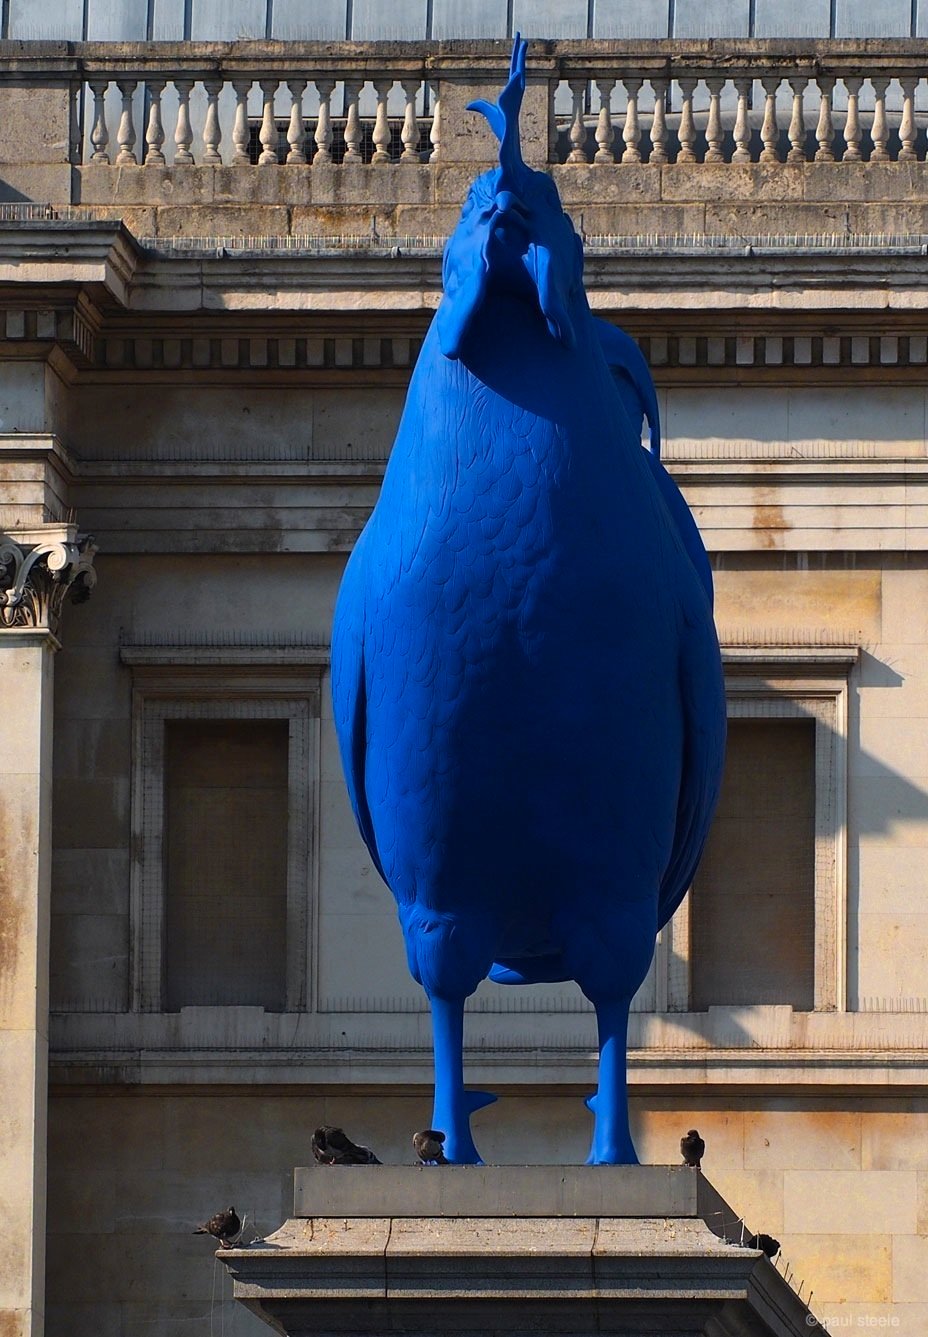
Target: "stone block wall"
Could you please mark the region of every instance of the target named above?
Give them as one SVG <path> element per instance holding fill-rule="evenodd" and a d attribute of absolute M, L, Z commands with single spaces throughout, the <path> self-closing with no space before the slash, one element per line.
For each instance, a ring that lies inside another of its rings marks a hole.
<path fill-rule="evenodd" d="M 146 1337 L 153 1329 L 165 1337 L 182 1337 L 211 1328 L 256 1337 L 267 1329 L 229 1299 L 229 1277 L 213 1261 L 211 1240 L 190 1233 L 200 1221 L 231 1202 L 250 1218 L 246 1233 L 267 1234 L 292 1214 L 291 1168 L 310 1162 L 309 1139 L 317 1123 L 336 1122 L 392 1163 L 413 1163 L 411 1132 L 427 1124 L 431 1107 L 428 1092 L 356 1096 L 301 1089 L 289 1094 L 53 1093 L 50 1109 L 49 1255 L 47 1293 L 49 1337 Z M 750 1230 L 770 1233 L 782 1242 L 781 1268 L 788 1266 L 816 1315 L 834 1331 L 859 1323 L 916 1337 L 928 1326 L 928 1109 L 926 1100 L 721 1096 L 708 1098 L 636 1097 L 632 1102 L 633 1128 L 643 1163 L 677 1163 L 679 1137 L 697 1126 L 707 1143 L 704 1173 Z M 585 1157 L 590 1121 L 578 1093 L 513 1095 L 473 1117 L 476 1134 L 488 1163 L 578 1163 Z"/>
<path fill-rule="evenodd" d="M 212 638 L 326 641 L 344 554 L 376 493 L 376 470 L 388 451 L 402 396 L 394 390 L 271 392 L 247 388 L 82 389 L 74 396 L 72 448 L 104 467 L 118 454 L 125 416 L 132 413 L 134 473 L 82 479 L 74 490 L 84 524 L 99 536 L 99 588 L 57 655 L 52 1006 L 63 1012 L 122 1012 L 129 1004 L 132 672 L 120 659 L 120 643 L 140 639 L 207 642 Z M 918 534 L 925 508 L 894 481 L 898 458 L 923 459 L 925 393 L 915 388 L 774 389 L 672 387 L 661 391 L 666 454 L 716 555 L 717 617 L 723 641 L 814 646 L 823 639 L 863 647 L 848 684 L 847 1001 L 851 1010 L 919 1011 L 928 926 L 921 890 L 928 829 L 928 745 L 926 741 L 928 564 L 920 551 L 899 552 L 898 534 Z M 317 987 L 328 1008 L 345 999 L 394 1000 L 419 1008 L 419 992 L 407 977 L 389 894 L 377 884 L 347 808 L 324 689 L 322 696 Z M 221 500 L 200 471 L 215 452 L 246 455 L 258 420 L 263 462 L 225 464 Z M 325 483 L 300 476 L 307 456 L 330 461 L 350 449 L 370 462 L 371 477 L 354 478 L 343 458 Z M 795 461 L 818 471 L 811 481 L 789 473 Z M 344 951 L 344 924 L 351 923 L 355 951 Z M 854 472 L 856 460 L 878 468 L 875 477 Z M 270 468 L 278 481 L 252 481 Z"/>
<path fill-rule="evenodd" d="M 693 164 L 596 166 L 564 164 L 552 168 L 565 208 L 588 235 L 762 237 L 928 234 L 928 163 L 808 163 L 794 164 Z M 162 239 L 366 235 L 373 224 L 385 240 L 410 236 L 446 236 L 453 230 L 475 170 L 473 165 L 440 167 L 389 165 L 376 169 L 307 169 L 282 166 L 266 171 L 202 167 L 159 169 L 129 166 L 117 171 L 91 164 L 79 169 L 76 200 L 95 218 L 121 218 L 137 236 Z"/>

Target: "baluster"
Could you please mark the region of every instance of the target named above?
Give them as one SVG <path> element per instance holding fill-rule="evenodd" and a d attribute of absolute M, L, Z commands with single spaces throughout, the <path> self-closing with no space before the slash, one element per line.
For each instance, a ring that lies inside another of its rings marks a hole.
<path fill-rule="evenodd" d="M 106 120 L 105 101 L 105 95 L 110 82 L 106 80 L 89 80 L 94 99 L 94 121 L 90 136 L 94 151 L 89 161 L 109 164 L 110 160 L 107 150 L 109 138 Z"/>
<path fill-rule="evenodd" d="M 848 104 L 844 132 L 844 136 L 846 147 L 842 158 L 842 162 L 857 162 L 862 161 L 859 146 L 861 134 L 859 119 L 859 110 L 858 97 L 863 78 L 844 76 L 844 82 L 848 97 Z"/>
<path fill-rule="evenodd" d="M 720 94 L 725 81 L 723 77 L 712 76 L 705 80 L 710 96 L 708 117 L 706 130 L 707 148 L 705 163 L 724 163 L 724 157 L 722 149 L 724 134 L 722 125 L 720 105 Z"/>
<path fill-rule="evenodd" d="M 890 162 L 890 156 L 887 150 L 888 132 L 885 111 L 885 95 L 889 81 L 888 77 L 876 76 L 871 76 L 870 81 L 875 97 L 873 122 L 871 128 L 872 151 L 870 155 L 870 162 Z"/>
<path fill-rule="evenodd" d="M 307 80 L 294 78 L 287 80 L 287 87 L 291 97 L 291 107 L 287 135 L 289 150 L 286 160 L 288 165 L 305 165 L 307 161 L 305 150 L 306 137 L 302 103 Z"/>
<path fill-rule="evenodd" d="M 161 99 L 165 84 L 164 80 L 147 82 L 147 91 L 149 99 L 149 112 L 145 136 L 146 143 L 145 166 L 164 166 L 166 160 L 163 152 L 164 134 L 161 111 Z"/>
<path fill-rule="evenodd" d="M 374 152 L 372 158 L 373 164 L 384 164 L 390 161 L 390 147 L 391 139 L 387 109 L 388 96 L 394 80 L 388 79 L 373 80 L 377 99 L 376 115 L 372 138 L 374 146 Z"/>
<path fill-rule="evenodd" d="M 440 83 L 436 81 L 429 84 L 433 100 L 432 122 L 429 134 L 429 139 L 431 146 L 429 161 L 434 162 L 439 160 L 441 155 L 441 112 Z"/>
<path fill-rule="evenodd" d="M 899 130 L 901 145 L 898 157 L 898 161 L 913 161 L 917 158 L 914 146 L 916 134 L 914 114 L 914 101 L 918 78 L 910 76 L 904 76 L 899 79 L 903 95 L 903 104 Z"/>
<path fill-rule="evenodd" d="M 343 162 L 348 163 L 361 163 L 363 159 L 361 150 L 362 132 L 359 114 L 358 103 L 363 81 L 346 81 L 344 83 L 344 93 L 347 112 L 345 130 L 345 152 Z"/>
<path fill-rule="evenodd" d="M 772 75 L 763 78 L 761 82 L 765 92 L 765 107 L 761 133 L 761 138 L 764 146 L 759 159 L 763 163 L 776 163 L 780 161 L 777 149 L 779 130 L 777 119 L 776 96 L 782 76 Z"/>
<path fill-rule="evenodd" d="M 741 75 L 740 79 L 735 79 L 734 86 L 738 93 L 738 109 L 734 117 L 734 151 L 731 155 L 731 163 L 750 163 L 750 125 L 747 121 L 747 101 L 750 95 L 750 80 Z"/>
<path fill-rule="evenodd" d="M 804 76 L 793 76 L 788 81 L 793 94 L 792 103 L 792 113 L 788 133 L 791 146 L 787 156 L 787 163 L 806 162 L 805 144 L 806 132 L 804 113 L 804 93 L 808 83 L 808 78 Z"/>
<path fill-rule="evenodd" d="M 611 116 L 611 95 L 616 80 L 608 79 L 596 79 L 600 102 L 595 134 L 598 148 L 594 156 L 594 164 L 612 164 L 616 161 L 613 149 L 614 131 Z"/>
<path fill-rule="evenodd" d="M 83 90 L 79 83 L 72 85 L 70 92 L 70 101 L 69 120 L 70 124 L 69 147 L 69 162 L 73 164 L 79 164 L 82 160 L 81 123 L 81 109 Z"/>
<path fill-rule="evenodd" d="M 203 131 L 204 153 L 202 160 L 204 164 L 222 164 L 222 159 L 219 147 L 222 138 L 218 110 L 218 98 L 223 86 L 223 80 L 209 79 L 202 82 L 207 95 L 207 108 Z"/>
<path fill-rule="evenodd" d="M 640 130 L 638 110 L 638 96 L 643 80 L 626 78 L 623 81 L 627 96 L 627 107 L 622 137 L 625 145 L 621 160 L 623 164 L 641 163 L 641 154 L 638 146 L 640 139 Z"/>
<path fill-rule="evenodd" d="M 174 79 L 174 84 L 178 97 L 178 110 L 174 138 L 176 147 L 174 158 L 175 165 L 193 164 L 195 160 L 190 148 L 193 139 L 189 115 L 189 98 L 194 81 Z"/>
<path fill-rule="evenodd" d="M 816 81 L 820 94 L 820 106 L 816 132 L 818 147 L 815 154 L 815 162 L 835 162 L 833 146 L 835 132 L 832 115 L 832 102 L 835 78 L 817 74 Z"/>
<path fill-rule="evenodd" d="M 567 163 L 584 163 L 588 161 L 585 150 L 586 128 L 584 121 L 584 106 L 587 84 L 585 79 L 576 79 L 567 81 L 572 95 L 572 109 L 569 136 L 572 147 L 567 159 Z"/>
<path fill-rule="evenodd" d="M 262 120 L 259 135 L 262 151 L 258 159 L 258 165 L 278 165 L 277 151 L 278 135 L 274 112 L 274 102 L 279 83 L 279 79 L 264 79 L 258 81 L 263 97 Z"/>
<path fill-rule="evenodd" d="M 405 99 L 405 107 L 401 135 L 403 146 L 403 151 L 400 158 L 400 162 L 419 162 L 419 139 L 420 135 L 416 111 L 416 100 L 420 84 L 418 79 L 403 80 L 401 84 Z"/>
<path fill-rule="evenodd" d="M 556 164 L 558 157 L 558 130 L 556 114 L 556 99 L 559 81 L 555 78 L 548 81 L 548 153 L 547 162 Z"/>
<path fill-rule="evenodd" d="M 667 134 L 665 110 L 666 106 L 667 81 L 663 79 L 651 79 L 650 83 L 654 94 L 654 108 L 650 131 L 651 148 L 648 161 L 650 165 L 659 166 L 667 163 Z"/>
<path fill-rule="evenodd" d="M 236 97 L 236 105 L 232 133 L 233 150 L 232 165 L 251 165 L 249 153 L 248 99 L 253 80 L 233 80 L 232 84 Z"/>
<path fill-rule="evenodd" d="M 319 99 L 319 109 L 314 137 L 316 151 L 313 160 L 314 167 L 332 163 L 331 147 L 333 140 L 333 134 L 331 122 L 331 97 L 335 85 L 333 80 L 324 80 L 316 79 L 315 84 Z"/>
<path fill-rule="evenodd" d="M 677 157 L 677 163 L 689 163 L 698 161 L 694 150 L 696 135 L 696 130 L 693 114 L 693 96 L 698 80 L 694 78 L 682 78 L 678 80 L 682 96 L 681 115 L 678 134 L 680 147 Z"/>
<path fill-rule="evenodd" d="M 116 165 L 138 164 L 135 151 L 136 135 L 133 118 L 132 101 L 138 80 L 122 78 L 117 78 L 116 83 L 122 99 L 122 107 L 117 136 L 119 151 L 116 158 Z"/>

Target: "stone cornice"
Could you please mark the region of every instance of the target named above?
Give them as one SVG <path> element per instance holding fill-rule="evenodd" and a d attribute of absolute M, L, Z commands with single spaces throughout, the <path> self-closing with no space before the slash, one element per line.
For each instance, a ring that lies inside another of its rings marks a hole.
<path fill-rule="evenodd" d="M 407 1005 L 374 996 L 340 1001 L 321 999 L 324 1012 L 270 1014 L 258 1009 L 189 1008 L 179 1013 L 57 1013 L 51 1019 L 52 1080 L 64 1083 L 181 1083 L 265 1082 L 276 1085 L 311 1083 L 428 1084 L 432 1078 L 426 1000 L 409 1000 Z M 794 1012 L 788 1007 L 712 1007 L 708 1013 L 631 1013 L 629 1079 L 635 1089 L 730 1087 L 783 1088 L 824 1093 L 840 1088 L 864 1092 L 928 1088 L 928 1015 L 924 1011 Z M 578 1088 L 596 1077 L 595 1019 L 590 1008 L 544 1012 L 545 1045 L 527 1042 L 515 1001 L 503 995 L 491 1011 L 468 1008 L 468 1078 L 472 1083 L 492 1082 L 524 1087 L 547 1085 Z"/>
<path fill-rule="evenodd" d="M 422 289 L 440 291 L 442 238 L 346 239 L 288 236 L 261 238 L 262 245 L 235 237 L 153 238 L 141 244 L 121 221 L 56 216 L 47 219 L 0 220 L 0 283 L 50 285 L 96 282 L 108 284 L 117 301 L 131 287 L 130 307 L 164 311 L 190 308 L 190 301 L 177 291 L 178 280 L 219 291 L 237 283 L 255 291 L 255 309 L 261 310 L 260 294 L 269 287 L 286 292 L 360 290 L 369 294 L 392 288 L 420 294 Z M 746 236 L 739 238 L 665 237 L 587 238 L 585 281 L 589 291 L 637 286 L 670 294 L 669 288 L 723 289 L 724 293 L 781 291 L 801 308 L 800 290 L 847 292 L 852 308 L 863 309 L 876 291 L 897 302 L 903 290 L 928 291 L 928 238 L 832 237 L 782 239 Z"/>
<path fill-rule="evenodd" d="M 358 1087 L 429 1087 L 432 1081 L 432 1057 L 430 1049 L 384 1051 L 381 1046 L 313 1049 L 294 1045 L 258 1043 L 227 1049 L 217 1046 L 178 1049 L 126 1047 L 67 1049 L 54 1042 L 50 1060 L 52 1084 L 64 1086 L 136 1085 L 181 1086 L 249 1085 Z M 924 1050 L 845 1052 L 711 1049 L 697 1053 L 692 1051 L 662 1052 L 628 1051 L 629 1088 L 636 1094 L 689 1091 L 773 1090 L 822 1096 L 844 1093 L 866 1096 L 925 1092 L 928 1087 L 928 1065 Z M 592 1040 L 589 1049 L 510 1050 L 505 1053 L 468 1055 L 468 1079 L 471 1083 L 504 1085 L 513 1089 L 586 1089 L 596 1081 L 597 1058 Z M 53 1019 L 52 1032 L 60 1032 L 57 1020 Z"/>
<path fill-rule="evenodd" d="M 751 317 L 802 318 L 809 312 L 818 325 L 826 312 L 831 324 L 839 314 L 882 316 L 889 326 L 897 314 L 923 312 L 928 300 L 928 273 L 922 248 L 786 247 L 676 247 L 672 241 L 647 247 L 631 237 L 628 246 L 587 247 L 585 281 L 593 310 L 667 312 L 701 308 L 711 299 L 712 312 L 751 313 Z M 440 298 L 441 248 L 413 250 L 387 244 L 382 249 L 232 250 L 219 237 L 213 250 L 170 247 L 148 253 L 134 280 L 128 304 L 134 312 L 211 310 L 235 313 L 343 312 L 365 309 L 373 314 L 430 313 Z"/>
<path fill-rule="evenodd" d="M 158 250 L 142 248 L 122 223 L 69 220 L 0 222 L 0 358 L 49 358 L 65 380 L 221 383 L 247 375 L 260 384 L 405 385 L 440 293 L 440 248 L 379 245 L 302 249 L 283 237 L 281 249 L 240 250 L 170 242 Z M 921 384 L 928 369 L 928 269 L 923 245 L 804 246 L 707 244 L 614 239 L 614 245 L 589 245 L 585 281 L 594 313 L 618 321 L 637 337 L 660 385 L 713 384 L 842 385 L 848 377 L 886 384 Z"/>
<path fill-rule="evenodd" d="M 0 221 L 0 284 L 33 284 L 41 286 L 66 283 L 103 286 L 120 303 L 125 302 L 143 253 L 130 231 L 120 222 L 92 220 L 70 221 Z"/>

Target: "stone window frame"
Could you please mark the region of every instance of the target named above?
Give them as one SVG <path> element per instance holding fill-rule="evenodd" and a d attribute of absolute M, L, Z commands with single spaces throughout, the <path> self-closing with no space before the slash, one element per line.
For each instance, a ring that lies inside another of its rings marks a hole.
<path fill-rule="evenodd" d="M 131 1011 L 167 1015 L 164 1006 L 164 751 L 165 721 L 198 719 L 285 720 L 289 723 L 286 996 L 286 1013 L 305 1012 L 312 1009 L 315 925 L 318 918 L 321 688 L 329 657 L 327 647 L 179 647 L 167 645 L 123 645 L 119 656 L 133 670 L 131 819 L 132 845 L 130 893 Z"/>
<path fill-rule="evenodd" d="M 728 719 L 812 719 L 815 725 L 814 955 L 813 1011 L 847 1011 L 847 802 L 849 694 L 851 673 L 859 658 L 859 645 L 831 646 L 723 646 Z M 654 1010 L 658 1015 L 690 1012 L 690 899 L 688 895 L 668 925 L 657 936 L 654 973 Z"/>

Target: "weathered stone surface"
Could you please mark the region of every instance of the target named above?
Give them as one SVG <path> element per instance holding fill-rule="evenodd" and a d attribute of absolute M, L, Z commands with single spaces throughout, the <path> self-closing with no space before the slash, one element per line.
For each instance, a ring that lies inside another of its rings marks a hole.
<path fill-rule="evenodd" d="M 807 165 L 775 164 L 671 164 L 660 169 L 660 199 L 665 202 L 700 201 L 716 204 L 734 200 L 752 205 L 772 201 L 782 204 L 804 199 L 805 174 Z"/>
<path fill-rule="evenodd" d="M 917 200 L 924 196 L 928 182 L 925 163 L 876 163 L 842 164 L 836 173 L 834 164 L 822 163 L 809 163 L 801 166 L 802 194 L 806 201 L 894 201 Z"/>
<path fill-rule="evenodd" d="M 848 204 L 846 213 L 849 230 L 853 233 L 868 235 L 891 233 L 917 235 L 924 233 L 928 227 L 928 203 L 923 198 L 916 201 L 893 203 L 873 202 Z"/>
<path fill-rule="evenodd" d="M 327 1327 L 336 1314 L 338 1327 L 368 1333 L 401 1322 L 406 1331 L 504 1327 L 516 1301 L 524 1324 L 530 1313 L 541 1330 L 559 1331 L 561 1307 L 570 1300 L 574 1325 L 623 1333 L 672 1326 L 676 1333 L 702 1333 L 709 1316 L 725 1306 L 745 1334 L 800 1334 L 808 1312 L 759 1252 L 722 1239 L 705 1221 L 731 1211 L 697 1172 L 677 1167 L 509 1167 L 375 1168 L 363 1174 L 325 1170 L 297 1171 L 297 1200 L 308 1178 L 332 1183 L 319 1197 L 351 1207 L 350 1213 L 291 1220 L 263 1243 L 221 1253 L 234 1278 L 236 1296 L 255 1313 L 292 1334 Z M 644 1212 L 646 1204 L 665 1204 L 680 1183 L 692 1188 L 682 1213 Z M 379 1185 L 390 1219 L 374 1218 L 366 1185 Z M 613 1203 L 607 1216 L 581 1215 L 594 1201 Z M 496 1198 L 506 1213 L 487 1216 L 479 1199 L 492 1207 Z M 554 1197 L 566 1204 L 567 1212 L 549 1210 Z M 439 1212 L 421 1211 L 435 1201 Z"/>
<path fill-rule="evenodd" d="M 0 673 L 4 686 L 4 707 L 0 713 L 0 782 L 4 796 L 0 835 L 0 1089 L 3 1093 L 0 1121 L 0 1211 L 4 1220 L 9 1262 L 0 1272 L 0 1328 L 28 1337 L 41 1332 L 44 1299 L 47 1049 L 51 722 L 53 640 L 47 631 L 0 630 Z"/>
<path fill-rule="evenodd" d="M 71 134 L 71 107 L 68 87 L 62 85 L 56 86 L 51 81 L 44 86 L 39 82 L 32 84 L 4 82 L 0 87 L 0 122 L 4 127 L 3 147 L 0 163 L 14 165 L 68 164 Z M 4 169 L 0 165 L 0 177 Z"/>
<path fill-rule="evenodd" d="M 95 913 L 67 914 L 54 913 L 52 917 L 50 945 L 50 999 L 52 1008 L 68 1008 L 76 1004 L 88 1010 L 123 1011 L 129 1002 L 129 920 L 127 915 Z"/>
<path fill-rule="evenodd" d="M 289 232 L 289 210 L 284 206 L 225 204 L 213 203 L 208 205 L 188 204 L 181 205 L 171 204 L 158 211 L 156 221 L 158 235 L 181 237 L 231 237 L 285 235 Z"/>
<path fill-rule="evenodd" d="M 834 1303 L 870 1301 L 880 1304 L 906 1298 L 893 1281 L 894 1267 L 900 1253 L 912 1243 L 919 1243 L 917 1237 L 895 1237 L 862 1231 L 856 1235 L 803 1235 L 791 1233 L 782 1237 L 784 1254 L 794 1275 L 805 1280 L 814 1276 L 815 1312 L 832 1314 Z"/>
<path fill-rule="evenodd" d="M 748 629 L 761 626 L 805 630 L 810 636 L 826 625 L 838 632 L 853 633 L 862 640 L 873 641 L 879 636 L 882 586 L 879 571 L 797 571 L 775 574 L 768 571 L 723 571 L 717 573 L 715 581 L 717 618 L 723 637 L 729 629 Z"/>
<path fill-rule="evenodd" d="M 863 1221 L 874 1234 L 913 1235 L 916 1230 L 917 1185 L 915 1171 L 787 1170 L 784 1176 L 784 1230 L 789 1233 L 859 1234 Z"/>
<path fill-rule="evenodd" d="M 861 1165 L 860 1117 L 857 1113 L 833 1111 L 826 1115 L 818 1112 L 778 1111 L 769 1113 L 746 1115 L 744 1123 L 744 1163 L 746 1169 L 789 1169 L 806 1168 L 855 1169 Z"/>
<path fill-rule="evenodd" d="M 928 1305 L 928 1239 L 921 1236 L 906 1236 L 893 1240 L 892 1261 L 892 1295 L 894 1300 L 903 1303 L 917 1302 Z"/>
<path fill-rule="evenodd" d="M 728 1237 L 740 1239 L 742 1222 L 746 1231 L 763 1231 L 779 1238 L 783 1228 L 783 1197 L 784 1173 L 781 1169 L 763 1170 L 744 1170 L 723 1165 L 712 1169 L 712 1182 L 735 1214 L 735 1221 L 729 1224 L 725 1218 Z M 705 1124 L 705 1118 L 700 1110 L 698 1124 Z M 710 1217 L 710 1224 L 716 1224 Z"/>
<path fill-rule="evenodd" d="M 74 170 L 66 163 L 51 164 L 39 163 L 11 163 L 1 162 L 0 167 L 0 204 L 15 204 L 33 202 L 40 205 L 51 204 L 57 206 L 70 204 L 74 197 L 73 180 Z"/>
<path fill-rule="evenodd" d="M 441 115 L 444 132 L 441 141 L 441 161 L 445 163 L 467 163 L 476 172 L 497 162 L 497 142 L 482 114 L 466 111 L 468 103 L 481 98 L 495 101 L 500 88 L 499 77 L 505 77 L 508 63 L 501 60 L 499 72 L 489 72 L 480 80 L 467 76 L 442 79 L 440 87 Z M 520 116 L 520 131 L 523 156 L 530 165 L 536 167 L 547 160 L 549 100 L 547 86 L 529 77 L 525 91 Z"/>
<path fill-rule="evenodd" d="M 681 195 L 665 195 L 661 171 L 644 164 L 623 165 L 618 168 L 565 164 L 552 167 L 551 173 L 567 209 L 572 212 L 578 206 L 602 208 L 612 204 L 653 203 L 666 199 L 675 203 L 681 200 L 688 202 L 700 201 L 705 197 L 697 192 L 685 193 Z"/>
<path fill-rule="evenodd" d="M 698 1210 L 699 1176 L 685 1167 L 585 1167 L 507 1166 L 447 1167 L 447 1172 L 436 1176 L 427 1167 L 411 1170 L 406 1167 L 381 1166 L 364 1175 L 335 1175 L 315 1167 L 294 1171 L 294 1214 L 301 1217 L 370 1216 L 376 1204 L 388 1205 L 392 1217 L 593 1217 L 620 1212 L 624 1216 L 695 1216 Z"/>
<path fill-rule="evenodd" d="M 704 229 L 709 235 L 746 236 L 803 236 L 813 234 L 840 235 L 855 230 L 849 225 L 846 207 L 839 203 L 805 203 L 795 199 L 783 202 L 756 203 L 750 198 L 736 202 L 706 203 Z M 884 224 L 879 231 L 893 231 L 894 218 L 884 215 Z"/>

